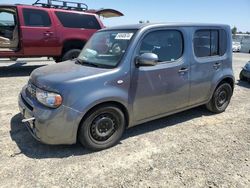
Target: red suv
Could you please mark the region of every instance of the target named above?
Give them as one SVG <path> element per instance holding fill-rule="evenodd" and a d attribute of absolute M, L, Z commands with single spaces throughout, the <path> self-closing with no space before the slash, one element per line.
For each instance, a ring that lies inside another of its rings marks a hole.
<path fill-rule="evenodd" d="M 87 5 L 82 3 L 66 2 L 58 0 L 52 0 L 63 5 L 53 5 L 51 0 L 48 0 L 48 3 L 44 4 L 37 1 L 34 5 L 0 5 L 0 58 L 38 57 L 46 56 L 54 58 L 56 62 L 59 62 L 77 57 L 80 51 L 83 47 L 88 39 L 98 30 L 104 27 L 104 26 L 98 16 L 108 17 L 121 16 L 123 14 L 113 9 L 89 10 L 88 9 Z M 68 6 L 70 4 L 77 5 L 75 6 Z"/>

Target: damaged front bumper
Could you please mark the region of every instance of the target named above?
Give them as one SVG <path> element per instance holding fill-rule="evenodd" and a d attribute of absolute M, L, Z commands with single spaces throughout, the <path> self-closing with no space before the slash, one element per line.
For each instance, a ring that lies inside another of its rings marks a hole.
<path fill-rule="evenodd" d="M 25 124 L 29 131 L 35 139 L 46 144 L 53 144 L 51 145 L 60 144 L 72 144 L 76 143 L 77 137 L 77 129 L 82 117 L 81 113 L 63 105 L 56 109 L 52 109 L 44 106 L 37 101 L 26 93 L 26 85 L 19 94 L 18 103 L 19 109 L 24 118 L 22 121 Z"/>

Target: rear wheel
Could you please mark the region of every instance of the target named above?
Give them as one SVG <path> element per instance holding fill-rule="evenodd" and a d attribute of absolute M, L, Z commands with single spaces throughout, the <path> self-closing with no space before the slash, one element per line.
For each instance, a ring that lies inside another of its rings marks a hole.
<path fill-rule="evenodd" d="M 211 99 L 206 105 L 207 109 L 212 112 L 217 113 L 219 113 L 224 112 L 228 105 L 229 105 L 232 94 L 232 87 L 227 83 L 222 83 L 222 84 L 218 86 L 214 92 L 214 93 Z"/>
<path fill-rule="evenodd" d="M 62 60 L 62 58 L 60 57 L 53 57 L 54 61 L 57 63 L 61 62 Z"/>
<path fill-rule="evenodd" d="M 12 61 L 15 61 L 19 58 L 15 57 L 10 57 L 9 59 Z"/>
<path fill-rule="evenodd" d="M 94 150 L 100 150 L 108 148 L 116 144 L 120 139 L 123 133 L 125 128 L 126 122 L 124 114 L 120 108 L 116 106 L 104 105 L 103 105 L 91 111 L 84 120 L 80 126 L 78 137 L 79 140 L 82 145 L 89 149 Z"/>
<path fill-rule="evenodd" d="M 62 59 L 62 61 L 70 60 L 74 59 L 78 57 L 81 51 L 80 49 L 73 49 L 66 51 L 63 56 Z"/>

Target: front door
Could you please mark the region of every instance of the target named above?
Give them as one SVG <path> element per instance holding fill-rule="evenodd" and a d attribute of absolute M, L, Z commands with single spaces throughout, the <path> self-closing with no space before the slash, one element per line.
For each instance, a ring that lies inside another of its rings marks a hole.
<path fill-rule="evenodd" d="M 58 38 L 56 34 L 55 25 L 54 27 L 53 22 L 50 18 L 49 12 L 40 9 L 34 8 L 35 9 L 29 8 L 22 8 L 20 12 L 22 12 L 22 20 L 20 20 L 24 23 L 21 25 L 22 41 L 22 47 L 24 50 L 24 55 L 27 56 L 43 56 L 54 55 L 58 53 L 58 49 L 59 45 Z"/>
<path fill-rule="evenodd" d="M 145 35 L 140 43 L 137 55 L 140 55 L 144 53 L 154 53 L 158 55 L 159 61 L 157 65 L 153 66 L 142 66 L 134 69 L 132 81 L 132 86 L 134 93 L 133 100 L 134 98 L 133 107 L 134 117 L 136 121 L 141 121 L 145 119 L 164 114 L 181 108 L 188 105 L 189 89 L 189 63 L 185 60 L 183 51 L 184 47 L 183 32 L 176 30 L 161 30 L 159 31 L 152 31 Z"/>

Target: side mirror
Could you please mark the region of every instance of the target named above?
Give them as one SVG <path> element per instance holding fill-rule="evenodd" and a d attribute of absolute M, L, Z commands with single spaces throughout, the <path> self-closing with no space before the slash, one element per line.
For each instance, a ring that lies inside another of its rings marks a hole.
<path fill-rule="evenodd" d="M 158 55 L 157 55 L 153 53 L 145 53 L 141 55 L 136 58 L 136 62 L 135 62 L 137 66 L 153 66 L 157 64 L 158 62 Z"/>

